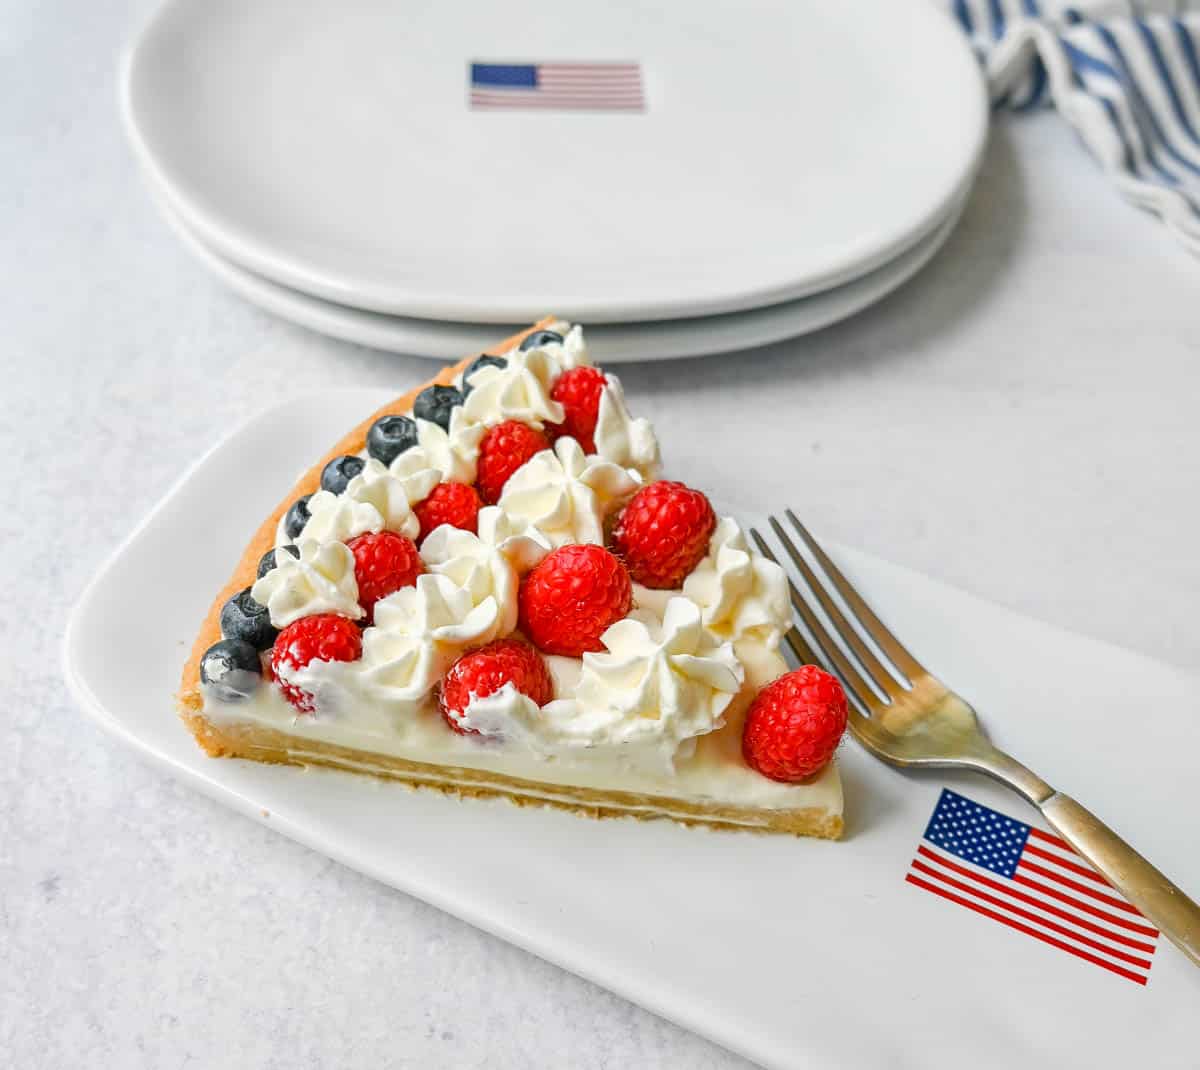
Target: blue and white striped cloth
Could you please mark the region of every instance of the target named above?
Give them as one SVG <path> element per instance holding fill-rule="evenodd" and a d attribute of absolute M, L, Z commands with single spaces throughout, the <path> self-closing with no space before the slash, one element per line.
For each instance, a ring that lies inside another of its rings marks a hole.
<path fill-rule="evenodd" d="M 1192 252 L 1200 256 L 1200 0 L 940 0 L 968 34 L 986 72 L 994 105 L 1023 111 L 1051 102 L 1080 136 L 1128 200 L 1155 213 Z"/>

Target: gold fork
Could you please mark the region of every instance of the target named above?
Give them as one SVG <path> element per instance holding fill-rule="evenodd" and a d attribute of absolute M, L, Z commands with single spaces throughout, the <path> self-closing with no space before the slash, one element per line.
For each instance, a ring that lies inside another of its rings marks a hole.
<path fill-rule="evenodd" d="M 1079 803 L 1055 789 L 987 739 L 971 706 L 923 667 L 880 620 L 789 508 L 784 515 L 825 578 L 809 563 L 776 516 L 767 520 L 790 560 L 789 584 L 792 603 L 827 667 L 841 679 L 850 699 L 849 727 L 857 740 L 876 757 L 903 768 L 971 768 L 1001 782 L 1035 805 L 1053 827 L 1195 963 L 1200 966 L 1200 906 Z M 819 664 L 803 636 L 794 626 L 785 638 L 801 663 Z M 752 527 L 751 534 L 764 555 L 780 563 L 761 534 Z M 800 589 L 807 589 L 829 623 L 828 629 Z"/>

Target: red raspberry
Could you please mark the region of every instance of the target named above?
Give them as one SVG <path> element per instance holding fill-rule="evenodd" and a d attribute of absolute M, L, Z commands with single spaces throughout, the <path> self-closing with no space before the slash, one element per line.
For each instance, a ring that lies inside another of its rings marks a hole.
<path fill-rule="evenodd" d="M 710 538 L 716 525 L 716 516 L 705 495 L 678 482 L 659 481 L 642 488 L 622 511 L 612 535 L 613 548 L 622 556 L 634 580 L 649 588 L 662 589 L 677 589 L 707 553 Z"/>
<path fill-rule="evenodd" d="M 760 691 L 748 710 L 743 731 L 743 756 L 750 766 L 770 779 L 783 782 L 796 782 L 812 776 L 830 760 L 847 726 L 847 698 L 839 680 L 815 666 L 805 665 L 778 678 Z"/>
<path fill-rule="evenodd" d="M 603 649 L 600 637 L 608 627 L 628 614 L 633 603 L 630 576 L 619 560 L 604 547 L 588 544 L 569 544 L 552 552 L 525 577 L 519 592 L 520 626 L 536 646 L 547 653 L 574 656 Z"/>
<path fill-rule="evenodd" d="M 573 436 L 586 454 L 596 453 L 593 437 L 597 421 L 601 392 L 606 383 L 606 376 L 598 368 L 584 366 L 568 370 L 559 377 L 551 392 L 551 398 L 561 404 L 566 412 L 563 423 L 551 426 L 556 435 Z"/>
<path fill-rule="evenodd" d="M 498 501 L 504 486 L 511 475 L 537 453 L 550 448 L 551 444 L 546 434 L 519 421 L 509 420 L 488 429 L 481 442 L 477 470 L 476 488 L 484 504 L 493 504 Z"/>
<path fill-rule="evenodd" d="M 347 544 L 355 559 L 355 573 L 359 594 L 359 603 L 366 613 L 365 622 L 372 623 L 375 603 L 403 587 L 415 585 L 417 577 L 424 570 L 416 546 L 411 539 L 390 530 L 377 533 L 366 533 L 351 539 Z"/>
<path fill-rule="evenodd" d="M 346 618 L 332 614 L 319 614 L 301 618 L 284 628 L 276 638 L 270 656 L 272 674 L 286 699 L 301 713 L 314 713 L 314 699 L 310 693 L 281 678 L 281 669 L 300 669 L 315 660 L 351 662 L 360 659 L 362 649 L 361 632 L 355 623 Z"/>
<path fill-rule="evenodd" d="M 515 639 L 501 639 L 460 657 L 449 670 L 441 685 L 439 700 L 443 717 L 452 729 L 461 734 L 479 734 L 476 730 L 462 726 L 459 719 L 473 696 L 481 698 L 492 694 L 509 682 L 541 707 L 553 699 L 553 683 L 548 669 L 541 655 L 525 642 Z"/>
<path fill-rule="evenodd" d="M 418 544 L 437 527 L 447 524 L 476 534 L 477 530 L 478 513 L 482 503 L 474 487 L 459 483 L 439 483 L 425 499 L 412 507 L 420 525 Z"/>

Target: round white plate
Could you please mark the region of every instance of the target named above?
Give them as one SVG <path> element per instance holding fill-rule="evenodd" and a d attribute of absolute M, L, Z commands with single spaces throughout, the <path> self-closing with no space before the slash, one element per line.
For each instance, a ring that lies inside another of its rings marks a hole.
<path fill-rule="evenodd" d="M 752 348 L 814 331 L 847 317 L 878 300 L 913 276 L 945 242 L 962 211 L 960 200 L 932 234 L 881 267 L 851 282 L 813 296 L 743 312 L 679 320 L 587 325 L 589 346 L 599 362 L 614 363 L 697 356 Z M 334 337 L 375 348 L 448 360 L 486 348 L 511 330 L 507 325 L 445 322 L 386 315 L 325 301 L 266 279 L 223 257 L 202 240 L 161 190 L 154 196 L 165 218 L 186 246 L 217 276 L 242 297 L 287 320 Z M 531 320 L 559 310 L 549 306 L 530 316 Z"/>
<path fill-rule="evenodd" d="M 571 5 L 567 15 L 558 0 L 514 0 L 492 5 L 456 0 L 427 4 L 358 0 L 171 0 L 153 17 L 133 45 L 123 71 L 123 104 L 128 131 L 142 162 L 216 251 L 259 274 L 337 303 L 412 317 L 494 323 L 527 322 L 547 307 L 585 322 L 627 322 L 713 314 L 777 303 L 830 288 L 886 262 L 945 217 L 974 174 L 988 118 L 980 72 L 959 30 L 934 5 L 886 0 L 723 0 L 698 6 L 690 0 Z M 468 65 L 473 61 L 623 60 L 640 64 L 645 88 L 645 112 L 470 111 Z"/>

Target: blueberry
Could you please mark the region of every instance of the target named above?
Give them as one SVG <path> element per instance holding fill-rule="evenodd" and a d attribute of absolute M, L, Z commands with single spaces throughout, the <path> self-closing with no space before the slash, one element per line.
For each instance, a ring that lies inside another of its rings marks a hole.
<path fill-rule="evenodd" d="M 220 617 L 221 632 L 225 638 L 242 640 L 259 650 L 265 649 L 274 643 L 278 631 L 272 625 L 267 607 L 254 600 L 249 587 L 236 594 L 224 604 Z"/>
<path fill-rule="evenodd" d="M 482 368 L 490 366 L 504 369 L 508 363 L 505 358 L 491 355 L 480 355 L 467 368 L 463 374 L 462 381 L 462 392 L 464 399 L 470 394 L 473 389 L 470 379 L 473 374 Z"/>
<path fill-rule="evenodd" d="M 417 428 L 414 420 L 406 416 L 391 415 L 382 417 L 373 424 L 368 432 L 366 442 L 368 452 L 370 456 L 386 465 L 390 464 L 399 455 L 417 444 L 418 440 Z"/>
<path fill-rule="evenodd" d="M 435 385 L 426 388 L 416 398 L 413 408 L 414 416 L 437 424 L 448 432 L 452 410 L 463 403 L 464 396 L 456 387 Z"/>
<path fill-rule="evenodd" d="M 223 639 L 209 648 L 201 660 L 200 673 L 201 681 L 208 687 L 216 698 L 225 702 L 239 702 L 251 696 L 260 682 L 262 669 L 258 652 L 251 644 L 239 639 Z"/>
<path fill-rule="evenodd" d="M 313 495 L 309 494 L 302 497 L 292 504 L 285 517 L 284 527 L 286 533 L 290 539 L 295 540 L 300 534 L 309 518 L 308 502 Z"/>
<path fill-rule="evenodd" d="M 343 494 L 349 482 L 363 470 L 366 462 L 359 456 L 345 455 L 334 459 L 327 463 L 322 472 L 320 482 L 321 488 L 334 494 Z"/>
<path fill-rule="evenodd" d="M 257 570 L 256 577 L 260 579 L 275 567 L 277 563 L 275 557 L 276 549 L 272 549 L 267 551 L 260 560 Z M 294 544 L 288 544 L 277 548 L 279 550 L 286 551 L 296 558 L 300 556 L 299 548 Z"/>
<path fill-rule="evenodd" d="M 556 343 L 561 345 L 564 341 L 564 337 L 557 332 L 548 330 L 541 330 L 530 335 L 521 342 L 519 349 L 524 351 Z"/>

